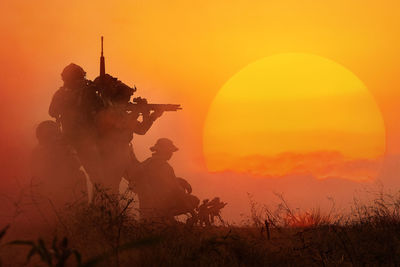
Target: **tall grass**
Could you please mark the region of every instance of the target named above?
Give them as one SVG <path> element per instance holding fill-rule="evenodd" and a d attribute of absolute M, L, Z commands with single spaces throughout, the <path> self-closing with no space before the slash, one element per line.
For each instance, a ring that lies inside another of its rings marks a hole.
<path fill-rule="evenodd" d="M 330 211 L 324 212 L 317 208 L 312 210 L 304 211 L 292 208 L 282 196 L 278 194 L 279 204 L 273 208 L 256 203 L 250 198 L 251 214 L 246 224 L 238 226 L 233 225 L 205 227 L 184 225 L 185 223 L 141 222 L 132 210 L 132 199 L 110 195 L 99 187 L 91 205 L 75 204 L 58 216 L 62 222 L 56 232 L 58 236 L 68 238 L 68 250 L 80 255 L 80 265 L 71 257 L 66 266 L 283 266 L 338 266 L 385 265 L 396 266 L 400 265 L 400 195 L 390 195 L 378 192 L 369 203 L 364 203 L 355 200 L 350 215 L 345 215 L 337 211 L 333 202 Z M 43 242 L 50 245 L 54 237 L 50 232 L 37 233 L 42 237 Z M 31 255 L 32 260 L 36 259 L 36 263 L 40 262 L 40 255 Z"/>

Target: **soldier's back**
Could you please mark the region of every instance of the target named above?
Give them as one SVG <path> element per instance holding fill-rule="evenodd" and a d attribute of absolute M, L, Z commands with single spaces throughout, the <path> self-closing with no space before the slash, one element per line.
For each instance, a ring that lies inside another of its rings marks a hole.
<path fill-rule="evenodd" d="M 65 136 L 71 139 L 76 139 L 88 134 L 93 134 L 94 130 L 94 118 L 96 113 L 102 109 L 102 103 L 100 97 L 97 95 L 96 88 L 89 83 L 84 85 L 80 88 L 72 89 L 64 86 L 57 90 L 52 99 L 49 109 L 49 115 L 55 118 L 61 122 Z"/>

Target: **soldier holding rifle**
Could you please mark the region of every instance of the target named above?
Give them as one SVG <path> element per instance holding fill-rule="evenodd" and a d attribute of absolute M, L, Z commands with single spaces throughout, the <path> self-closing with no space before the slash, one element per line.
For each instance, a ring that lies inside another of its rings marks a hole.
<path fill-rule="evenodd" d="M 98 144 L 101 156 L 103 160 L 103 166 L 105 174 L 102 184 L 111 189 L 113 193 L 119 193 L 119 185 L 122 177 L 128 179 L 133 178 L 135 170 L 139 163 L 134 154 L 131 142 L 134 134 L 145 135 L 156 119 L 163 115 L 163 111 L 176 111 L 180 109 L 180 105 L 164 104 L 148 104 L 146 99 L 142 98 L 136 98 L 130 103 L 132 95 L 136 92 L 136 87 L 130 87 L 111 75 L 105 73 L 105 62 L 103 54 L 103 43 L 100 60 L 100 75 L 93 81 L 103 101 L 104 109 L 99 112 L 96 117 L 96 124 L 98 135 Z"/>

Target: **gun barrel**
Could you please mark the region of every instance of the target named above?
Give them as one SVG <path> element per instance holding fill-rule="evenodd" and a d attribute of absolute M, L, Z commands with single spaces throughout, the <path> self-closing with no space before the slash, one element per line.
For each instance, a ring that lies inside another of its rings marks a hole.
<path fill-rule="evenodd" d="M 164 111 L 175 111 L 180 110 L 182 109 L 181 105 L 177 104 L 147 104 L 151 110 L 155 110 L 160 109 Z"/>
<path fill-rule="evenodd" d="M 143 111 L 153 111 L 157 110 L 170 111 L 175 111 L 182 110 L 182 108 L 180 104 L 158 104 L 138 103 L 130 103 L 130 110 Z"/>
<path fill-rule="evenodd" d="M 100 66 L 100 77 L 104 77 L 105 75 L 105 59 L 103 55 L 103 36 L 101 36 L 101 49 Z"/>

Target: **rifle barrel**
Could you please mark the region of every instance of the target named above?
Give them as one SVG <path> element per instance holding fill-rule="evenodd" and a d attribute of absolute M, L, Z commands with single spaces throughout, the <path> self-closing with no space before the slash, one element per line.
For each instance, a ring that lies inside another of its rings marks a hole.
<path fill-rule="evenodd" d="M 105 59 L 103 55 L 103 36 L 101 36 L 101 49 L 100 66 L 100 77 L 104 77 L 105 75 Z"/>
<path fill-rule="evenodd" d="M 132 109 L 141 111 L 145 110 L 150 111 L 160 110 L 167 111 L 175 111 L 182 110 L 182 108 L 180 104 L 157 104 L 139 103 L 130 103 L 130 105 L 129 105 Z"/>

